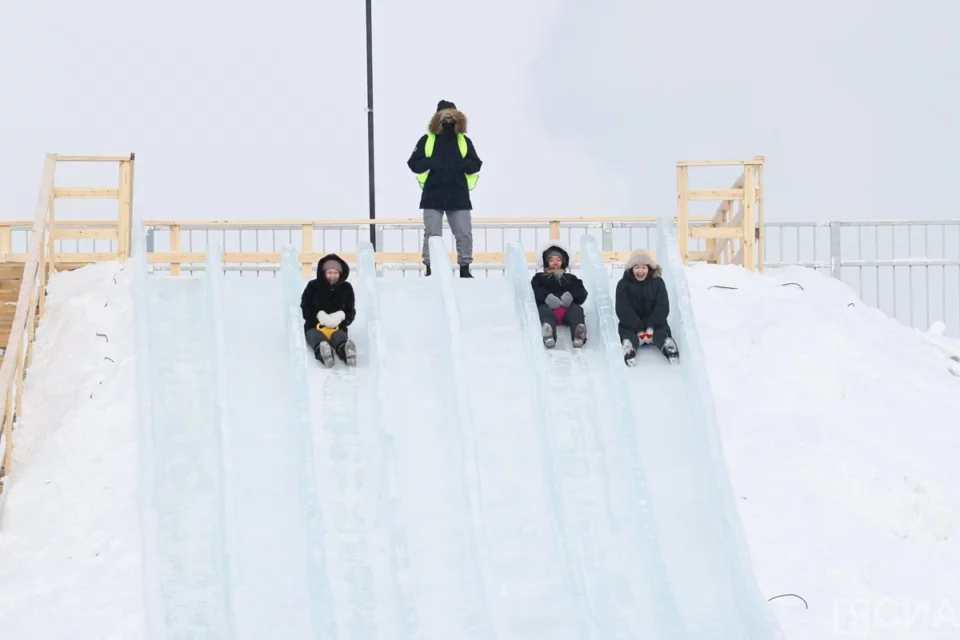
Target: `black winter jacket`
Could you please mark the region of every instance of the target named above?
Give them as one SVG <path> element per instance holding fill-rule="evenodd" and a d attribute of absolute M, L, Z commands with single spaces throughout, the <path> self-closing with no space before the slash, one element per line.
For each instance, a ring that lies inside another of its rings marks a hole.
<path fill-rule="evenodd" d="M 568 291 L 576 304 L 581 305 L 587 300 L 588 293 L 582 280 L 575 275 L 566 271 L 569 265 L 569 256 L 563 248 L 553 245 L 544 250 L 541 259 L 543 264 L 547 264 L 547 253 L 552 250 L 558 250 L 562 255 L 562 268 L 565 272 L 559 276 L 549 273 L 541 272 L 534 274 L 531 280 L 531 285 L 537 306 L 544 304 L 547 296 L 552 294 L 559 298 Z"/>
<path fill-rule="evenodd" d="M 349 265 L 336 254 L 327 254 L 318 263 L 318 273 L 317 278 L 308 282 L 301 296 L 301 308 L 304 321 L 304 331 L 315 329 L 318 323 L 317 316 L 318 312 L 323 311 L 328 314 L 343 310 L 345 317 L 339 328 L 346 329 L 354 320 L 356 315 L 354 290 L 351 284 L 346 281 L 350 272 Z M 332 285 L 327 282 L 323 275 L 321 265 L 330 259 L 337 260 L 341 265 L 342 271 L 340 279 Z"/>
<path fill-rule="evenodd" d="M 421 136 L 407 163 L 413 173 L 418 174 L 429 171 L 422 193 L 419 205 L 421 209 L 432 209 L 444 211 L 463 210 L 472 210 L 472 204 L 465 174 L 473 174 L 480 171 L 482 163 L 470 138 L 466 136 L 467 152 L 465 157 L 461 156 L 457 140 L 457 133 L 466 133 L 467 119 L 463 113 L 455 109 L 451 111 L 455 119 L 455 124 L 451 126 L 442 126 L 440 121 L 443 113 L 439 112 L 434 115 L 429 124 L 428 131 L 436 135 L 432 156 L 428 159 L 425 154 L 426 135 Z"/>
<path fill-rule="evenodd" d="M 666 285 L 661 277 L 651 275 L 641 282 L 634 277 L 631 269 L 627 269 L 617 284 L 615 295 L 615 310 L 621 327 L 637 333 L 650 327 L 654 328 L 666 326 L 669 312 L 669 303 Z"/>

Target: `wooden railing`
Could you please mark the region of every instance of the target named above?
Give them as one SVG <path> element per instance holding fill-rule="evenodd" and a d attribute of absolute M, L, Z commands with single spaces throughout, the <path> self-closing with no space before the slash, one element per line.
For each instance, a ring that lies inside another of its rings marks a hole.
<path fill-rule="evenodd" d="M 35 331 L 45 308 L 47 281 L 52 270 L 75 268 L 90 263 L 111 260 L 125 260 L 129 257 L 132 216 L 133 172 L 134 155 L 119 157 L 91 156 L 61 156 L 47 153 L 33 221 L 0 224 L 0 261 L 9 272 L 8 282 L 18 287 L 19 291 L 6 338 L 0 368 L 0 446 L 3 452 L 0 464 L 0 513 L 6 482 L 11 470 L 17 418 L 22 415 L 23 381 L 32 359 Z M 119 183 L 117 188 L 91 188 L 57 187 L 55 183 L 56 169 L 59 162 L 119 163 Z M 60 223 L 55 220 L 56 200 L 71 198 L 113 199 L 118 201 L 117 221 L 102 222 Z M 89 254 L 62 252 L 58 250 L 57 242 L 79 240 L 110 240 L 116 245 L 110 252 Z M 25 233 L 23 251 L 13 252 L 13 232 L 19 228 Z M 8 318 L 9 305 L 3 304 L 2 318 Z"/>
<path fill-rule="evenodd" d="M 738 264 L 749 270 L 763 271 L 764 251 L 763 191 L 762 187 L 764 156 L 757 156 L 750 160 L 724 161 L 682 161 L 677 164 L 678 223 L 677 234 L 682 258 L 686 264 L 691 260 L 715 264 L 722 263 Z M 729 189 L 689 189 L 689 168 L 694 167 L 726 167 L 743 166 L 743 171 Z M 691 201 L 720 201 L 721 203 L 708 224 L 698 228 L 692 227 L 689 211 Z M 690 251 L 689 242 L 699 238 L 708 239 L 704 251 Z M 734 203 L 739 207 L 737 213 L 733 215 Z"/>
<path fill-rule="evenodd" d="M 34 220 L 31 228 L 30 241 L 23 258 L 23 268 L 16 308 L 0 371 L 0 413 L 2 420 L 0 434 L 3 450 L 2 462 L 0 466 L 0 492 L 4 491 L 12 460 L 14 421 L 21 412 L 24 373 L 30 362 L 37 315 L 42 312 L 44 288 L 43 279 L 49 255 L 45 248 L 50 207 L 53 191 L 56 157 L 51 154 L 46 157 Z"/>
<path fill-rule="evenodd" d="M 148 262 L 179 276 L 183 269 L 202 269 L 206 247 L 217 241 L 224 249 L 223 261 L 228 270 L 232 266 L 251 271 L 277 270 L 283 245 L 295 245 L 304 277 L 309 276 L 317 261 L 328 253 L 335 252 L 349 262 L 355 263 L 357 242 L 368 237 L 370 225 L 374 226 L 377 245 L 374 259 L 380 273 L 384 269 L 421 269 L 422 219 L 411 218 L 384 220 L 237 221 L 148 221 L 144 224 L 149 233 Z M 505 241 L 518 238 L 527 248 L 528 262 L 535 262 L 535 249 L 546 240 L 563 240 L 571 248 L 578 244 L 573 234 L 599 231 L 604 237 L 603 258 L 609 262 L 625 262 L 636 244 L 630 242 L 625 250 L 615 250 L 611 238 L 614 229 L 653 229 L 656 218 L 650 217 L 574 217 L 553 219 L 535 218 L 474 218 L 473 223 L 474 249 L 472 255 L 475 267 L 502 269 L 505 264 Z M 450 261 L 456 263 L 453 241 L 449 237 Z M 244 246 L 243 233 L 248 234 L 246 244 L 254 247 Z M 643 245 L 653 244 L 648 236 Z M 337 234 L 332 242 L 328 236 L 332 233 Z M 696 222 L 709 223 L 709 217 Z M 411 231 L 414 239 L 404 236 Z M 450 229 L 444 224 L 445 234 Z"/>
<path fill-rule="evenodd" d="M 149 221 L 144 224 L 148 234 L 148 260 L 154 272 L 168 272 L 172 275 L 203 270 L 207 246 L 217 243 L 223 248 L 226 271 L 259 272 L 279 270 L 279 255 L 287 244 L 297 248 L 304 275 L 308 275 L 318 259 L 330 252 L 338 253 L 350 262 L 354 262 L 358 241 L 369 238 L 370 220 L 280 220 L 274 221 Z M 585 233 L 596 234 L 605 261 L 612 264 L 623 263 L 634 249 L 645 248 L 655 254 L 655 217 L 572 217 L 568 218 L 475 218 L 473 222 L 474 267 L 483 270 L 501 270 L 505 263 L 504 245 L 507 240 L 519 240 L 526 249 L 528 260 L 533 263 L 535 250 L 547 240 L 561 240 L 574 249 L 579 243 L 579 236 Z M 89 221 L 57 222 L 52 256 L 56 268 L 73 268 L 91 262 L 125 259 L 116 238 L 119 229 L 117 222 Z M 421 270 L 422 219 L 411 218 L 373 221 L 378 248 L 375 256 L 378 272 Z M 0 239 L 5 235 L 15 239 L 14 245 L 23 244 L 29 225 L 25 222 L 0 222 Z M 713 217 L 690 218 L 687 223 L 693 230 L 711 224 Z M 14 251 L 2 256 L 9 263 L 23 262 L 25 253 Z M 445 223 L 444 230 L 451 260 L 455 261 L 454 242 Z M 106 241 L 108 246 L 95 246 Z"/>

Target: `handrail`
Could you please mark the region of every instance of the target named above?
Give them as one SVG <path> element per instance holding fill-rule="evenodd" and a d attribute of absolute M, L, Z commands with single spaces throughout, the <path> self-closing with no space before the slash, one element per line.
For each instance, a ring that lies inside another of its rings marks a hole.
<path fill-rule="evenodd" d="M 30 237 L 30 243 L 23 271 L 16 309 L 0 372 L 0 415 L 2 419 L 0 434 L 4 446 L 3 460 L 0 470 L 0 493 L 3 492 L 5 481 L 11 470 L 13 425 L 19 414 L 19 402 L 14 406 L 14 391 L 20 397 L 25 369 L 25 357 L 29 348 L 25 341 L 29 323 L 35 321 L 38 290 L 37 280 L 46 272 L 47 257 L 44 252 L 49 209 L 53 191 L 56 158 L 55 154 L 47 154 Z M 39 287 L 39 296 L 45 296 L 44 287 Z"/>
<path fill-rule="evenodd" d="M 393 219 L 313 219 L 247 220 L 161 220 L 145 221 L 147 227 L 159 227 L 178 226 L 184 228 L 249 228 L 293 228 L 311 224 L 315 227 L 346 226 L 366 227 L 371 225 L 376 226 L 407 225 L 423 225 L 423 218 L 397 218 Z M 552 223 L 569 224 L 592 224 L 615 223 L 621 224 L 642 223 L 654 224 L 659 219 L 655 216 L 615 217 L 513 217 L 509 218 L 499 217 L 483 217 L 473 216 L 472 225 L 485 224 L 499 225 L 508 224 L 548 224 Z M 711 222 L 712 217 L 690 217 L 690 221 Z"/>

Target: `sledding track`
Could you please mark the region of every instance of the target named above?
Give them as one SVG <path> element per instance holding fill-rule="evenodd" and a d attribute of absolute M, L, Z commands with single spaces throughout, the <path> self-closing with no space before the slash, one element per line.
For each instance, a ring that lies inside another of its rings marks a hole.
<path fill-rule="evenodd" d="M 153 453 L 144 469 L 145 581 L 152 637 L 260 638 L 267 629 L 288 638 L 539 638 L 764 639 L 781 637 L 751 574 L 719 447 L 708 388 L 672 230 L 661 224 L 659 255 L 671 291 L 671 319 L 684 361 L 672 368 L 657 354 L 642 354 L 636 370 L 623 367 L 612 312 L 613 286 L 588 238 L 581 247 L 591 341 L 574 354 L 565 335 L 551 353 L 543 350 L 525 292 L 530 272 L 512 247 L 509 278 L 459 282 L 439 263 L 433 279 L 376 280 L 369 247 L 361 248 L 354 282 L 359 314 L 351 333 L 359 348 L 360 367 L 321 370 L 303 346 L 299 314 L 300 269 L 286 252 L 281 279 L 203 280 L 145 278 L 151 378 L 148 431 Z M 176 335 L 211 335 L 222 324 L 216 341 L 178 342 Z M 188 377 L 164 375 L 189 362 L 199 362 Z M 176 313 L 175 306 L 195 308 L 207 299 L 205 314 Z M 178 393 L 193 399 L 191 406 L 161 401 Z M 186 578 L 204 566 L 209 586 Z M 183 477 L 171 476 L 171 464 L 188 465 Z"/>

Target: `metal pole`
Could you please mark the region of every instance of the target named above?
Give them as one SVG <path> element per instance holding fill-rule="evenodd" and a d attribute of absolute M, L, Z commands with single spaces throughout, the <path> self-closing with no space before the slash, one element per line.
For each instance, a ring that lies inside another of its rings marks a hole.
<path fill-rule="evenodd" d="M 372 0 L 366 0 L 366 51 L 367 73 L 367 118 L 368 140 L 368 172 L 369 194 L 369 217 L 371 221 L 376 220 L 375 187 L 374 136 L 373 87 L 373 60 L 372 37 Z M 376 244 L 376 225 L 370 224 L 370 241 L 376 251 L 380 249 Z"/>

